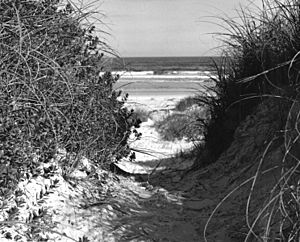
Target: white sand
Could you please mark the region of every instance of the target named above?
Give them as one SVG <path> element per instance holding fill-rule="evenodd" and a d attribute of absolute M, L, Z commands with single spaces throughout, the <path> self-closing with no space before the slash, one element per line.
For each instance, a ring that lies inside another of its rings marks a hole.
<path fill-rule="evenodd" d="M 128 100 L 126 104 L 127 107 L 144 109 L 148 111 L 152 111 L 164 109 L 170 109 L 174 108 L 177 102 L 185 97 L 189 96 L 190 95 L 179 94 L 175 96 L 176 95 L 166 95 L 168 94 L 164 95 L 165 96 L 159 95 L 151 97 L 144 95 L 130 95 Z"/>

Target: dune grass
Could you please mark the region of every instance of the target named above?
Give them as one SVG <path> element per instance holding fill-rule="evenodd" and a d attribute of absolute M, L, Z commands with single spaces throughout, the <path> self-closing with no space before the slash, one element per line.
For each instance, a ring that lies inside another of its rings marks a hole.
<path fill-rule="evenodd" d="M 208 106 L 210 110 L 211 120 L 206 126 L 206 149 L 213 151 L 214 161 L 226 149 L 231 142 L 234 131 L 239 124 L 253 111 L 262 100 L 266 98 L 279 97 L 283 100 L 291 100 L 297 97 L 299 93 L 299 31 L 299 12 L 297 1 L 287 1 L 283 3 L 279 1 L 264 1 L 264 8 L 260 10 L 255 6 L 251 9 L 243 9 L 239 12 L 240 20 L 228 19 L 222 19 L 225 23 L 225 27 L 226 33 L 222 36 L 223 40 L 227 46 L 223 53 L 223 63 L 217 66 L 218 77 L 213 80 L 216 84 L 212 91 L 216 93 L 216 96 L 204 95 L 198 99 L 200 103 Z M 258 10 L 256 13 L 251 12 L 253 8 Z"/>
<path fill-rule="evenodd" d="M 201 121 L 207 119 L 207 114 L 204 108 L 195 107 L 197 106 L 195 97 L 188 97 L 179 101 L 175 106 L 174 110 L 164 118 L 155 122 L 154 126 L 164 140 L 171 141 L 184 139 L 188 141 L 193 142 L 202 141 L 203 137 L 203 126 Z"/>
<path fill-rule="evenodd" d="M 224 52 L 224 64 L 218 67 L 219 76 L 214 80 L 217 86 L 213 89 L 218 95 L 214 97 L 208 96 L 203 96 L 200 102 L 208 106 L 211 118 L 209 122 L 205 122 L 205 145 L 199 147 L 198 160 L 198 167 L 216 161 L 222 152 L 226 150 L 233 140 L 234 133 L 239 124 L 261 103 L 266 99 L 274 100 L 272 105 L 281 105 L 286 107 L 279 120 L 282 124 L 275 135 L 279 134 L 279 139 L 283 148 L 283 154 L 281 176 L 269 194 L 266 194 L 265 201 L 254 219 L 249 217 L 249 206 L 253 193 L 253 189 L 258 180 L 262 178 L 268 171 L 261 170 L 273 140 L 265 140 L 265 149 L 259 162 L 256 173 L 233 191 L 219 204 L 210 217 L 205 229 L 204 234 L 211 219 L 218 208 L 233 192 L 246 184 L 251 184 L 251 190 L 247 204 L 246 219 L 248 230 L 243 241 L 252 241 L 253 237 L 257 241 L 298 241 L 300 237 L 300 220 L 299 186 L 300 144 L 299 119 L 300 115 L 299 98 L 299 90 L 300 84 L 299 80 L 300 26 L 300 10 L 299 1 L 294 0 L 278 1 L 263 0 L 261 9 L 253 5 L 248 8 L 242 8 L 239 12 L 240 19 L 222 19 L 225 24 L 225 34 L 221 35 L 227 47 Z"/>

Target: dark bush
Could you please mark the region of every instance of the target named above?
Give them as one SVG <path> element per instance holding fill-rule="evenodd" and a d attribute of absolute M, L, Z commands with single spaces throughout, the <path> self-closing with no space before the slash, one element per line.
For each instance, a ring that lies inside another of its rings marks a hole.
<path fill-rule="evenodd" d="M 22 170 L 34 166 L 33 162 L 45 162 L 53 157 L 58 148 L 64 148 L 69 152 L 89 158 L 96 164 L 110 162 L 113 157 L 127 156 L 130 152 L 127 145 L 127 139 L 130 133 L 130 127 L 135 124 L 127 120 L 130 114 L 123 106 L 124 101 L 119 101 L 120 95 L 112 90 L 112 84 L 118 80 L 109 73 L 99 76 L 103 69 L 103 51 L 110 51 L 108 47 L 95 33 L 95 26 L 88 24 L 88 14 L 76 10 L 71 4 L 62 5 L 61 1 L 45 0 L 38 1 L 28 0 L 3 0 L 0 4 L 0 105 L 0 165 L 12 169 L 16 168 Z"/>

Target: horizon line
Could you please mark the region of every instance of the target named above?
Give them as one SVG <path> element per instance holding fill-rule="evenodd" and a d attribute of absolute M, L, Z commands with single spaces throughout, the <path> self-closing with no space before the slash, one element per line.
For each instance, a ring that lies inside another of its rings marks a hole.
<path fill-rule="evenodd" d="M 209 58 L 214 57 L 221 57 L 221 55 L 202 55 L 204 56 L 198 55 L 200 56 L 112 56 L 109 58 L 122 58 L 120 59 L 125 58 L 194 58 L 205 57 Z"/>

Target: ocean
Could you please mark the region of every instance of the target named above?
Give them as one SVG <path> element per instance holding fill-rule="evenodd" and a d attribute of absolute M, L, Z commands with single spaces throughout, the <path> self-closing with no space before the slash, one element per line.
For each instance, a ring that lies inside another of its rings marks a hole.
<path fill-rule="evenodd" d="M 154 71 L 158 73 L 166 71 L 204 71 L 209 70 L 211 71 L 215 69 L 213 60 L 219 63 L 220 57 L 210 57 L 205 56 L 201 57 L 132 57 L 118 58 L 112 59 L 111 64 L 113 70 L 141 71 Z"/>
<path fill-rule="evenodd" d="M 151 97 L 160 96 L 166 96 L 170 97 L 175 96 L 182 96 L 182 97 L 194 95 L 204 90 L 206 86 L 211 86 L 212 84 L 211 78 L 216 76 L 214 61 L 218 63 L 219 59 L 218 57 L 129 57 L 131 58 L 113 59 L 110 64 L 112 73 L 120 76 L 119 81 L 113 86 L 117 90 L 121 90 L 133 97 L 138 96 L 147 96 Z"/>

